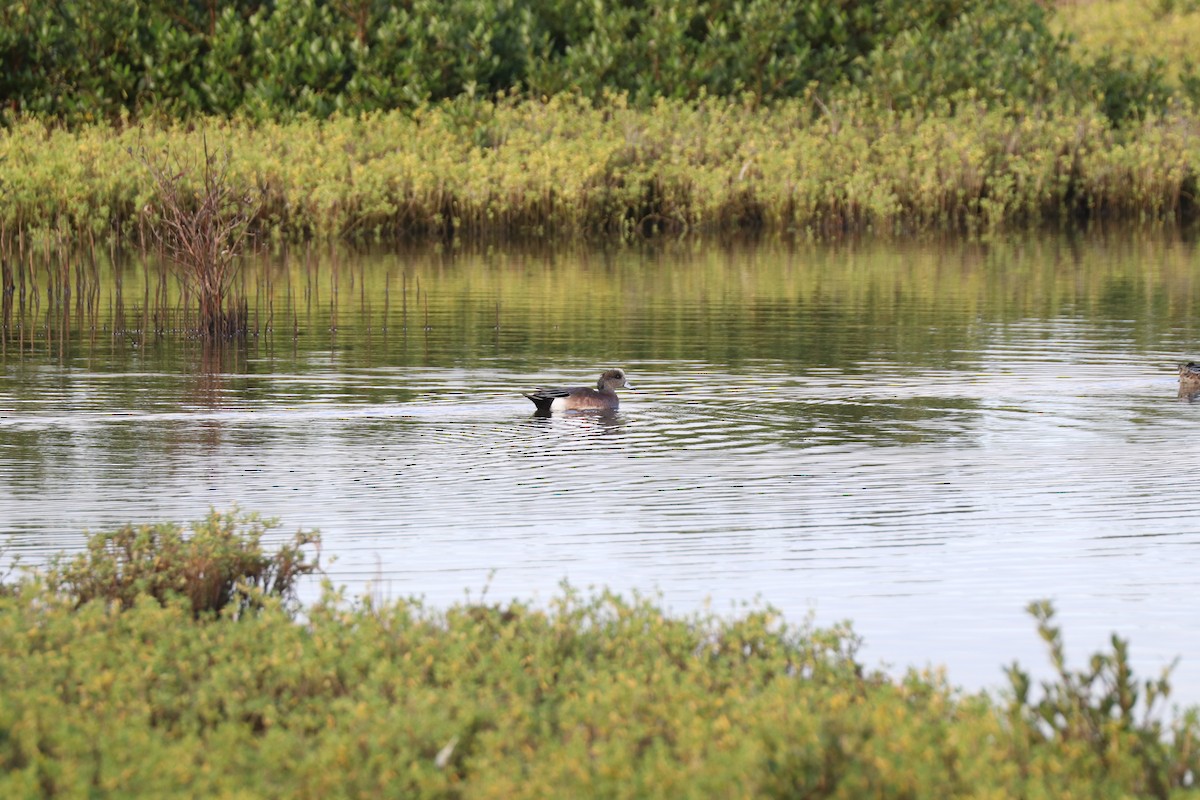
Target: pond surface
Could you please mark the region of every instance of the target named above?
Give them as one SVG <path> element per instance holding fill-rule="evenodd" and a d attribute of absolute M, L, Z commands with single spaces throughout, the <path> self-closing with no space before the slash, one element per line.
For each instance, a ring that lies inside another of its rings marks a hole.
<path fill-rule="evenodd" d="M 1200 355 L 1198 256 L 1191 244 L 1163 235 L 904 245 L 736 246 L 699 242 L 610 250 L 372 253 L 282 252 L 247 266 L 244 281 L 258 335 L 245 346 L 211 354 L 179 334 L 154 334 L 175 291 L 154 266 L 120 260 L 34 273 L 83 275 L 72 296 L 45 286 L 8 320 L 0 364 L 0 538 L 28 563 L 82 543 L 83 533 L 133 521 L 189 520 L 233 504 L 322 532 L 329 575 L 354 593 L 417 594 L 439 604 L 473 597 L 546 599 L 562 581 L 655 593 L 674 611 L 770 603 L 796 621 L 853 619 L 869 665 L 947 665 L 951 682 L 970 688 L 1000 685 L 1013 658 L 1043 674 L 1046 659 L 1024 607 L 1032 599 L 1053 598 L 1075 663 L 1117 632 L 1131 639 L 1135 665 L 1148 678 L 1177 656 L 1176 699 L 1200 703 L 1200 538 L 1191 491 L 1200 457 L 1193 445 L 1200 406 L 1177 399 L 1175 363 Z M 541 385 L 592 383 L 607 366 L 624 366 L 633 385 L 616 413 L 537 416 L 519 391 Z"/>

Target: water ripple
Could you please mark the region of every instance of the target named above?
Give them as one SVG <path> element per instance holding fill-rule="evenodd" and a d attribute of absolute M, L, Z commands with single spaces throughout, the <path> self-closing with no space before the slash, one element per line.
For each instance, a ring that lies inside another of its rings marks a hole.
<path fill-rule="evenodd" d="M 814 608 L 824 619 L 854 617 L 871 645 L 901 662 L 981 660 L 977 675 L 1038 644 L 1020 610 L 1031 598 L 1049 596 L 1065 601 L 1086 632 L 1107 631 L 1123 619 L 1143 620 L 1149 652 L 1199 661 L 1192 595 L 1200 550 L 1192 509 L 1193 438 L 1200 406 L 1176 401 L 1173 365 L 1189 338 L 1183 327 L 1139 335 L 1124 316 L 1089 316 L 1070 306 L 1044 319 L 1005 316 L 1004 308 L 920 310 L 897 300 L 890 319 L 873 320 L 863 309 L 872 302 L 852 283 L 832 285 L 845 297 L 827 306 L 792 289 L 785 273 L 775 297 L 687 306 L 631 289 L 620 295 L 630 333 L 594 345 L 586 334 L 538 325 L 466 343 L 437 336 L 451 327 L 453 308 L 434 309 L 428 335 L 393 339 L 370 364 L 346 350 L 248 358 L 239 371 L 157 368 L 151 355 L 100 366 L 6 362 L 0 377 L 0 533 L 28 559 L 80 545 L 82 531 L 137 521 L 189 519 L 235 503 L 324 533 L 331 578 L 359 590 L 369 581 L 448 602 L 491 581 L 495 597 L 553 593 L 559 580 L 661 591 L 679 606 L 758 595 L 798 618 Z M 646 355 L 623 362 L 638 390 L 624 393 L 617 413 L 534 416 L 521 388 L 589 380 L 598 366 L 588 352 L 601 349 Z M 666 319 L 689 330 L 670 359 L 650 347 Z M 1185 682 L 1200 699 L 1200 668 Z"/>

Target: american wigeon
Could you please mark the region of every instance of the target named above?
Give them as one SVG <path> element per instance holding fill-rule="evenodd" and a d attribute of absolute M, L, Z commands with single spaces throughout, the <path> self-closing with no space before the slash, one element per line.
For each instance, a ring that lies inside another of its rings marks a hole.
<path fill-rule="evenodd" d="M 1188 364 L 1179 364 L 1179 396 L 1182 397 L 1200 394 L 1200 365 L 1195 362 L 1188 362 Z"/>
<path fill-rule="evenodd" d="M 535 404 L 538 412 L 544 412 L 568 410 L 616 410 L 619 406 L 619 399 L 615 390 L 619 388 L 634 389 L 628 382 L 622 369 L 610 369 L 601 374 L 595 389 L 587 387 L 539 388 L 532 393 L 522 393 Z"/>

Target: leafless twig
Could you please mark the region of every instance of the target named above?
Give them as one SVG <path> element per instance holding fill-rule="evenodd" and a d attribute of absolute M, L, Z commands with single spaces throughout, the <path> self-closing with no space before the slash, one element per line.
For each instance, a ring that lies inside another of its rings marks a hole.
<path fill-rule="evenodd" d="M 230 176 L 231 153 L 218 154 L 211 151 L 204 136 L 203 145 L 203 181 L 196 189 L 190 179 L 194 166 L 175 153 L 165 152 L 157 159 L 150 157 L 143 148 L 137 155 L 156 183 L 159 223 L 152 228 L 154 236 L 166 252 L 185 287 L 197 295 L 201 335 L 214 339 L 226 339 L 245 334 L 245 314 L 237 308 L 226 312 L 226 300 L 239 264 L 238 259 L 250 236 L 250 227 L 261 202 L 249 192 L 234 188 Z"/>

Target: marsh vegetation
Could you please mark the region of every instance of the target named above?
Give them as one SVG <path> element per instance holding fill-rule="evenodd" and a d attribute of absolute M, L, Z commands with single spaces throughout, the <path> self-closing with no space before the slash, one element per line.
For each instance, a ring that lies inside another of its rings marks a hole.
<path fill-rule="evenodd" d="M 983 231 L 1106 220 L 1188 222 L 1195 216 L 1198 79 L 1182 57 L 1167 70 L 1170 31 L 1200 18 L 1187 3 L 1163 8 L 1140 41 L 1115 40 L 1087 27 L 1092 15 L 1064 15 L 1026 0 L 931 0 L 917 4 L 766 2 L 581 3 L 545 0 L 530 8 L 488 2 L 402 8 L 380 3 L 233 3 L 220 9 L 189 5 L 183 29 L 164 6 L 131 15 L 121 0 L 69 3 L 73 25 L 31 28 L 36 9 L 8 20 L 9 110 L 0 138 L 0 244 L 8 254 L 21 237 L 37 234 L 143 242 L 171 222 L 152 202 L 156 183 L 122 151 L 163 152 L 201 163 L 205 140 L 232 156 L 224 173 L 231 196 L 262 198 L 245 209 L 250 230 L 274 239 L 623 238 L 664 233 L 766 231 L 805 237 Z M 1136 13 L 1125 4 L 1111 2 L 1102 21 Z M 198 170 L 177 180 L 182 192 L 204 183 Z M 309 47 L 276 47 L 282 34 Z"/>
<path fill-rule="evenodd" d="M 165 253 L 187 295 L 195 298 L 199 334 L 208 340 L 225 340 L 246 336 L 248 323 L 245 297 L 226 303 L 249 233 L 249 225 L 256 212 L 257 201 L 249 192 L 235 189 L 229 177 L 231 154 L 211 151 L 203 136 L 199 164 L 169 150 L 151 155 L 143 149 L 136 155 L 153 180 L 156 223 L 149 228 L 155 240 Z"/>
<path fill-rule="evenodd" d="M 1194 713 L 1164 719 L 1161 706 L 1170 693 L 1169 676 L 1144 681 L 1131 673 L 1126 642 L 1116 638 L 1082 670 L 1068 666 L 1049 604 L 1030 607 L 1054 664 L 1053 678 L 1037 686 L 1019 666 L 1009 668 L 1010 688 L 996 696 L 962 694 L 937 674 L 912 672 L 898 677 L 867 669 L 857 660 L 859 641 L 849 626 L 788 625 L 770 608 L 748 608 L 732 617 L 666 614 L 652 599 L 564 588 L 544 605 L 469 599 L 438 611 L 413 598 L 347 600 L 331 587 L 297 619 L 281 601 L 298 569 L 313 566 L 299 548 L 312 541 L 311 533 L 271 555 L 264 550 L 257 521 L 238 534 L 239 515 L 214 515 L 181 538 L 176 528 L 132 529 L 94 535 L 85 556 L 50 569 L 46 577 L 9 577 L 0 602 L 0 668 L 5 676 L 0 711 L 0 791 L 7 797 L 55 797 L 91 792 L 137 795 L 255 793 L 307 796 L 394 794 L 416 797 L 547 797 L 568 785 L 578 796 L 723 796 L 790 797 L 934 796 L 1175 797 L 1189 791 L 1200 768 L 1200 721 Z M 230 563 L 236 591 L 215 604 L 212 581 L 196 563 Z M 269 581 L 239 566 L 245 558 L 278 567 Z"/>
<path fill-rule="evenodd" d="M 658 502 L 659 520 L 748 525 L 745 486 L 761 490 L 756 511 L 835 517 L 829 498 L 854 497 L 872 532 L 896 514 L 896 486 L 914 490 L 909 523 L 994 529 L 995 484 L 1034 466 L 1026 441 L 1057 441 L 1056 413 L 1090 449 L 1054 454 L 1045 485 L 1001 501 L 1040 514 L 1065 470 L 1115 496 L 1104 521 L 1138 530 L 1147 513 L 1186 521 L 1173 461 L 1184 418 L 1159 404 L 1153 364 L 1194 341 L 1195 269 L 1188 233 L 1200 210 L 1200 79 L 1183 34 L 1200 24 L 1195 2 L 1047 4 L 1023 0 L 783 0 L 332 2 L 141 3 L 131 0 L 32 0 L 0 9 L 0 364 L 26 384 L 5 392 L 5 483 L 23 503 L 67 476 L 137 474 L 95 492 L 188 492 L 238 462 L 237 487 L 320 487 L 359 511 L 365 499 L 428 524 L 465 485 L 444 479 L 449 450 L 474 458 L 505 440 L 542 454 L 547 439 L 442 400 L 460 395 L 462 369 L 487 361 L 496 387 L 554 364 L 607 358 L 616 346 L 691 393 L 692 428 L 648 406 L 639 431 L 656 463 L 654 479 L 600 447 L 572 451 Z M 39 797 L 144 793 L 546 797 L 570 788 L 579 796 L 1182 796 L 1196 790 L 1198 711 L 1169 709 L 1172 676 L 1136 677 L 1123 638 L 1073 668 L 1048 602 L 1029 607 L 1051 657 L 1047 680 L 1013 663 L 1002 692 L 967 694 L 940 673 L 872 670 L 850 625 L 796 624 L 758 606 L 727 616 L 670 613 L 649 598 L 565 587 L 544 603 L 348 597 L 331 586 L 301 612 L 294 590 L 317 569 L 314 532 L 279 541 L 258 517 L 215 513 L 197 524 L 128 526 L 90 536 L 82 550 L 46 559 L 40 574 L 0 572 L 0 796 Z M 959 256 L 910 252 L 899 266 L 856 254 L 857 243 L 949 236 L 981 243 Z M 1049 372 L 1101 362 L 1135 376 L 1085 406 Z M 763 389 L 774 403 L 751 412 L 685 385 L 694 370 Z M 290 349 L 286 368 L 260 362 L 260 416 L 229 414 L 229 376 L 252 385 L 248 360 Z M 419 371 L 439 396 L 410 420 L 394 415 Z M 618 256 L 641 247 L 705 251 L 634 270 Z M 315 452 L 344 454 L 354 470 L 272 471 Z M 741 260 L 731 242 L 750 239 L 792 251 L 776 262 Z M 384 248 L 392 261 L 379 270 L 345 265 L 342 248 Z M 497 468 L 492 491 L 515 503 L 537 495 Z M 1105 229 L 1138 252 L 1110 269 Z M 562 331 L 582 295 L 605 311 Z M 881 368 L 900 390 L 882 400 L 869 391 Z M 769 458 L 729 459 L 714 449 L 732 444 Z M 1117 475 L 1102 445 L 1116 438 L 1125 446 Z M 995 235 L 1046 229 L 1065 235 L 1025 241 Z M 374 418 L 334 419 L 366 401 Z M 725 500 L 725 518 L 711 513 L 699 495 Z M 397 462 L 427 486 L 400 485 Z M 323 359 L 331 365 L 308 385 L 304 371 Z M 997 363 L 1021 380 L 977 374 Z M 1055 351 L 1031 341 L 1078 337 Z M 590 255 L 555 261 L 564 245 Z M 450 407 L 471 424 L 443 424 Z M 94 386 L 68 373 L 96 369 Z M 769 494 L 798 502 L 763 508 Z"/>
<path fill-rule="evenodd" d="M 214 122 L 203 136 L 231 153 L 227 181 L 233 191 L 259 197 L 247 223 L 264 240 L 388 241 L 624 239 L 635 235 L 763 232 L 807 239 L 849 234 L 973 233 L 1095 221 L 1174 223 L 1192 219 L 1200 119 L 1185 109 L 1162 113 L 1115 130 L 1100 111 L 1017 116 L 976 103 L 929 115 L 838 104 L 827 113 L 799 99 L 757 109 L 736 100 L 660 101 L 649 110 L 630 106 L 619 96 L 599 103 L 560 96 L 549 100 L 478 100 L 468 106 L 431 106 L 415 112 L 288 122 Z M 202 135 L 178 126 L 60 130 L 27 120 L 0 133 L 0 184 L 5 187 L 0 245 L 10 254 L 21 239 L 39 235 L 148 243 L 163 220 L 144 211 L 155 208 L 155 185 L 125 152 L 130 147 L 177 153 L 202 152 Z"/>

